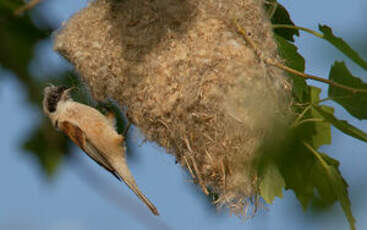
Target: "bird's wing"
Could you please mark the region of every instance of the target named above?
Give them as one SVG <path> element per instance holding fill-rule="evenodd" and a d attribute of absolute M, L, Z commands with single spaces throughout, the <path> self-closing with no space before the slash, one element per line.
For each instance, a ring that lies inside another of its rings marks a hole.
<path fill-rule="evenodd" d="M 76 144 L 92 159 L 96 162 L 102 167 L 111 173 L 119 180 L 121 180 L 120 176 L 117 173 L 108 161 L 87 137 L 83 131 L 76 125 L 66 121 L 64 121 L 59 123 L 58 122 L 58 126 L 60 130 L 61 130 Z"/>

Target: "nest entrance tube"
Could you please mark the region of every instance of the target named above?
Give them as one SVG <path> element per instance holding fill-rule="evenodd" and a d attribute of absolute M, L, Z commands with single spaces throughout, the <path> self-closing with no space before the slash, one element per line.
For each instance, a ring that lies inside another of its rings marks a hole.
<path fill-rule="evenodd" d="M 233 24 L 234 17 L 244 27 L 258 47 L 262 55 L 278 60 L 277 48 L 273 38 L 270 23 L 263 11 L 262 0 L 210 0 L 206 1 L 194 0 L 126 0 L 122 1 L 110 0 L 95 0 L 87 7 L 72 17 L 58 33 L 55 38 L 55 49 L 72 62 L 90 89 L 94 98 L 99 101 L 111 98 L 128 108 L 127 114 L 132 123 L 137 126 L 148 140 L 156 142 L 176 157 L 177 162 L 190 173 L 194 180 L 202 189 L 205 194 L 215 193 L 218 198 L 215 202 L 218 206 L 226 206 L 236 213 L 243 213 L 252 205 L 256 206 L 250 210 L 256 210 L 259 178 L 254 164 L 266 136 L 273 132 L 275 123 L 286 123 L 288 109 L 290 101 L 285 74 L 279 70 L 263 63 L 253 49 L 247 45 Z"/>

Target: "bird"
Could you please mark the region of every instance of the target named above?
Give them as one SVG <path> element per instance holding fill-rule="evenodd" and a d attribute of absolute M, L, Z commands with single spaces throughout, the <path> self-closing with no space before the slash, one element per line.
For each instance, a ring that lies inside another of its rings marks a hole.
<path fill-rule="evenodd" d="M 124 144 L 124 137 L 116 132 L 115 125 L 115 117 L 113 111 L 105 115 L 96 109 L 90 106 L 74 101 L 71 96 L 70 93 L 73 88 L 68 88 L 64 86 L 55 86 L 51 84 L 44 88 L 44 96 L 42 104 L 44 113 L 48 116 L 56 130 L 63 132 L 92 159 L 102 167 L 111 173 L 118 179 L 123 181 L 136 195 L 151 210 L 153 214 L 158 216 L 159 212 L 152 202 L 140 191 L 128 167 L 125 154 L 126 150 Z"/>

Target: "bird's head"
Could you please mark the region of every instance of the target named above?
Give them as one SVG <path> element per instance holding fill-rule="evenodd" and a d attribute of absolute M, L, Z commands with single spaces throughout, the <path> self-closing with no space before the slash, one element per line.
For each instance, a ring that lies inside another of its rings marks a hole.
<path fill-rule="evenodd" d="M 44 112 L 49 115 L 55 112 L 57 108 L 58 103 L 61 102 L 65 101 L 70 99 L 70 91 L 74 88 L 68 88 L 64 86 L 55 86 L 51 84 L 49 86 L 45 87 L 44 91 L 43 108 Z"/>

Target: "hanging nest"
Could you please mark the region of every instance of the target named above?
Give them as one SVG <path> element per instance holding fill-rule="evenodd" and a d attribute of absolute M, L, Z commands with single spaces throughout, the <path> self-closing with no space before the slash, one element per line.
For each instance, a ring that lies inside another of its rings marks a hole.
<path fill-rule="evenodd" d="M 274 41 L 270 23 L 263 10 L 263 2 L 259 0 L 143 0 L 97 0 L 71 18 L 55 36 L 55 49 L 73 63 L 90 89 L 94 98 L 100 102 L 110 97 L 126 107 L 129 120 L 140 129 L 146 139 L 156 142 L 176 157 L 181 166 L 189 171 L 195 181 L 208 196 L 211 192 L 217 195 L 215 202 L 218 206 L 226 206 L 236 213 L 246 214 L 246 210 L 256 210 L 259 181 L 256 164 L 265 140 L 279 132 L 279 124 L 287 125 L 290 102 L 290 87 L 283 72 L 262 62 L 260 56 L 278 59 L 277 47 Z M 247 35 L 257 44 L 258 52 L 248 46 L 233 24 L 234 19 L 247 31 Z"/>

